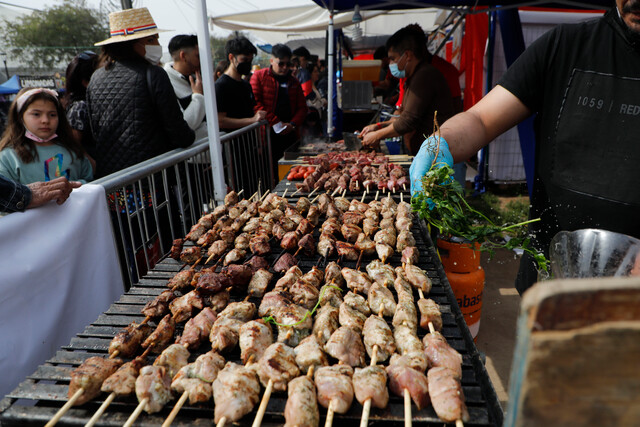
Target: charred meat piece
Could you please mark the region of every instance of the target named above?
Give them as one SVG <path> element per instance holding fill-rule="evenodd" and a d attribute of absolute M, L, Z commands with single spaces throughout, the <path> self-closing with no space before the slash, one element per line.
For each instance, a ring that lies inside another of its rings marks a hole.
<path fill-rule="evenodd" d="M 373 220 L 377 223 L 379 220 L 379 211 L 374 207 L 369 206 L 369 207 L 364 213 L 364 217 Z"/>
<path fill-rule="evenodd" d="M 298 266 L 295 265 L 290 268 L 287 271 L 276 283 L 275 288 L 277 290 L 285 290 L 289 288 L 299 279 L 304 275 Z"/>
<path fill-rule="evenodd" d="M 180 394 L 187 392 L 189 399 L 189 403 L 192 404 L 208 402 L 212 396 L 212 383 L 217 377 L 219 371 L 223 368 L 225 361 L 221 356 L 213 352 L 208 352 L 198 357 L 195 362 L 189 364 L 180 369 L 172 381 L 171 386 L 173 390 Z"/>
<path fill-rule="evenodd" d="M 208 249 L 207 254 L 208 258 L 209 257 L 213 256 L 213 260 L 221 257 L 226 251 L 228 247 L 228 245 L 226 241 L 222 240 L 215 240 Z"/>
<path fill-rule="evenodd" d="M 293 266 L 298 264 L 298 260 L 291 254 L 286 252 L 282 254 L 275 264 L 273 270 L 278 273 L 287 271 Z"/>
<path fill-rule="evenodd" d="M 212 295 L 207 295 L 203 297 L 206 306 L 210 307 L 215 313 L 222 311 L 227 305 L 229 301 L 230 297 L 229 291 L 225 289 Z"/>
<path fill-rule="evenodd" d="M 277 341 L 285 344 L 291 347 L 295 347 L 305 338 L 310 335 L 312 325 L 312 319 L 307 310 L 295 304 L 288 305 L 290 306 L 281 307 L 277 309 L 274 316 L 278 324 L 278 337 Z"/>
<path fill-rule="evenodd" d="M 311 256 L 315 253 L 316 249 L 316 244 L 312 234 L 305 234 L 298 242 L 298 247 L 306 256 Z"/>
<path fill-rule="evenodd" d="M 295 209 L 302 215 L 306 215 L 308 211 L 311 206 L 311 203 L 309 199 L 305 197 L 300 197 L 296 203 Z"/>
<path fill-rule="evenodd" d="M 369 290 L 368 297 L 368 302 L 372 313 L 382 313 L 386 317 L 390 317 L 394 315 L 397 305 L 390 290 L 387 288 L 376 283 L 374 283 Z"/>
<path fill-rule="evenodd" d="M 272 229 L 272 233 L 275 238 L 281 241 L 287 232 L 279 223 L 275 223 L 277 224 L 274 224 Z"/>
<path fill-rule="evenodd" d="M 348 292 L 344 298 L 344 303 L 347 305 L 363 314 L 365 318 L 369 316 L 371 312 L 366 299 L 360 295 L 356 294 L 352 292 Z"/>
<path fill-rule="evenodd" d="M 323 282 L 324 278 L 324 272 L 316 266 L 313 266 L 311 270 L 310 270 L 301 277 L 301 279 L 313 285 L 314 287 L 319 288 Z"/>
<path fill-rule="evenodd" d="M 384 218 L 380 221 L 379 225 L 379 229 L 388 229 L 393 236 L 396 236 L 397 234 L 395 231 L 393 218 Z"/>
<path fill-rule="evenodd" d="M 230 227 L 224 227 L 219 233 L 219 235 L 220 239 L 225 241 L 229 247 L 233 246 L 236 234 L 236 231 L 234 230 Z"/>
<path fill-rule="evenodd" d="M 332 198 L 328 194 L 324 193 L 318 197 L 318 207 L 321 213 L 326 214 L 327 208 L 328 208 L 328 204 L 332 202 Z"/>
<path fill-rule="evenodd" d="M 366 316 L 359 311 L 353 308 L 347 304 L 343 302 L 340 306 L 339 311 L 339 317 L 340 325 L 352 328 L 358 332 L 362 332 L 366 318 Z"/>
<path fill-rule="evenodd" d="M 321 213 L 318 207 L 315 206 L 311 206 L 308 211 L 306 219 L 315 227 L 318 223 L 320 216 Z"/>
<path fill-rule="evenodd" d="M 370 257 L 376 254 L 375 248 L 376 244 L 364 233 L 360 233 L 356 241 L 355 246 L 356 249 L 361 252 L 367 257 Z"/>
<path fill-rule="evenodd" d="M 218 317 L 218 318 L 212 327 L 209 337 L 212 344 L 212 349 L 213 351 L 222 353 L 230 350 L 234 348 L 238 342 L 239 338 L 239 330 L 243 323 L 242 321 L 236 319 L 225 317 Z"/>
<path fill-rule="evenodd" d="M 401 262 L 405 264 L 417 264 L 419 260 L 419 252 L 416 246 L 406 246 L 402 251 L 402 255 Z"/>
<path fill-rule="evenodd" d="M 244 323 L 249 321 L 255 317 L 256 311 L 256 307 L 253 303 L 246 301 L 240 301 L 231 303 L 218 315 L 221 317 L 225 317 L 239 320 Z"/>
<path fill-rule="evenodd" d="M 254 273 L 261 269 L 268 270 L 269 268 L 269 264 L 265 258 L 264 257 L 255 255 L 256 256 L 253 256 L 247 261 L 243 264 L 249 266 Z"/>
<path fill-rule="evenodd" d="M 377 232 L 374 236 L 374 241 L 377 243 L 383 243 L 388 245 L 393 248 L 395 248 L 397 239 L 396 240 L 396 236 L 395 229 L 391 228 L 385 228 L 381 226 L 381 230 Z"/>
<path fill-rule="evenodd" d="M 437 331 L 441 331 L 443 326 L 441 313 L 438 304 L 431 299 L 422 298 L 418 300 L 418 308 L 421 314 L 420 325 L 424 330 L 429 330 L 429 323 L 432 323 L 435 330 Z"/>
<path fill-rule="evenodd" d="M 285 427 L 305 426 L 312 427 L 317 427 L 319 424 L 319 413 L 316 395 L 316 389 L 313 381 L 305 376 L 293 379 L 288 386 L 288 397 L 284 412 L 286 422 Z"/>
<path fill-rule="evenodd" d="M 172 344 L 163 351 L 156 359 L 153 364 L 155 366 L 163 366 L 167 371 L 168 375 L 172 378 L 176 375 L 181 368 L 188 364 L 189 352 L 184 346 L 177 344 Z"/>
<path fill-rule="evenodd" d="M 213 294 L 219 292 L 224 289 L 232 285 L 232 283 L 228 276 L 218 273 L 212 272 L 211 270 L 207 270 L 198 277 L 196 282 L 195 287 L 198 292 L 202 294 Z"/>
<path fill-rule="evenodd" d="M 136 396 L 140 402 L 146 398 L 147 402 L 143 409 L 148 413 L 152 413 L 159 412 L 164 406 L 168 402 L 172 399 L 171 386 L 171 377 L 163 366 L 145 366 L 140 369 L 140 375 L 137 377 L 135 385 Z"/>
<path fill-rule="evenodd" d="M 346 281 L 347 287 L 354 292 L 357 292 L 366 295 L 368 295 L 370 287 L 373 285 L 370 279 L 367 274 L 356 270 L 344 267 L 346 268 L 342 268 L 341 272 Z"/>
<path fill-rule="evenodd" d="M 180 255 L 180 260 L 184 263 L 189 264 L 193 264 L 200 259 L 202 255 L 200 247 L 194 246 L 193 247 L 185 248 L 182 251 Z"/>
<path fill-rule="evenodd" d="M 226 418 L 227 422 L 233 423 L 241 419 L 243 416 L 252 411 L 257 402 L 260 400 L 260 384 L 255 372 L 251 369 L 228 361 L 223 370 L 219 372 L 217 377 L 213 384 L 214 411 L 215 411 L 214 421 L 217 425 L 222 418 Z"/>
<path fill-rule="evenodd" d="M 245 224 L 242 230 L 244 232 L 248 233 L 252 233 L 256 231 L 260 225 L 262 221 L 262 219 L 258 217 L 251 217 Z"/>
<path fill-rule="evenodd" d="M 350 243 L 354 243 L 357 241 L 358 237 L 362 232 L 362 229 L 356 225 L 344 223 L 341 228 L 341 232 L 346 241 Z"/>
<path fill-rule="evenodd" d="M 232 286 L 241 289 L 246 289 L 252 277 L 252 272 L 251 268 L 245 265 L 232 264 L 224 267 L 221 271 L 221 273 L 227 276 L 231 282 Z"/>
<path fill-rule="evenodd" d="M 345 242 L 340 241 L 336 241 L 335 244 L 339 256 L 346 260 L 353 261 L 357 261 L 359 257 L 359 251 L 356 250 L 353 244 Z"/>
<path fill-rule="evenodd" d="M 411 231 L 403 230 L 398 234 L 397 239 L 396 248 L 398 252 L 402 252 L 405 248 L 409 247 L 413 247 L 416 245 L 416 241 Z"/>
<path fill-rule="evenodd" d="M 320 237 L 317 247 L 318 253 L 325 258 L 332 256 L 336 251 L 336 240 L 332 235 L 322 233 Z"/>
<path fill-rule="evenodd" d="M 249 321 L 240 327 L 239 334 L 239 344 L 241 351 L 241 359 L 244 364 L 247 364 L 250 358 L 253 357 L 252 361 L 255 362 L 259 361 L 266 350 L 273 342 L 273 335 L 271 327 L 262 319 Z"/>
<path fill-rule="evenodd" d="M 462 375 L 462 356 L 448 344 L 446 340 L 442 334 L 438 332 L 434 332 L 425 335 L 423 339 L 424 348 L 424 352 L 428 358 L 430 367 L 444 367 L 452 371 L 452 375 L 457 379 L 461 379 Z"/>
<path fill-rule="evenodd" d="M 149 301 L 141 311 L 143 315 L 150 317 L 158 317 L 166 315 L 169 311 L 169 303 L 174 299 L 181 294 L 171 290 L 165 290 L 153 300 Z"/>
<path fill-rule="evenodd" d="M 182 323 L 191 317 L 195 309 L 202 309 L 204 306 L 204 302 L 199 294 L 195 291 L 193 291 L 173 300 L 169 305 L 169 307 L 174 319 L 178 323 Z"/>
<path fill-rule="evenodd" d="M 224 205 L 228 208 L 238 203 L 239 201 L 239 197 L 237 192 L 233 190 L 232 190 L 225 196 L 224 201 Z"/>
<path fill-rule="evenodd" d="M 356 398 L 362 405 L 367 400 L 372 399 L 372 406 L 383 409 L 386 408 L 389 400 L 388 390 L 386 385 L 387 381 L 387 376 L 384 368 L 377 366 L 370 366 L 363 368 L 356 368 L 353 377 L 353 386 Z"/>
<path fill-rule="evenodd" d="M 342 298 L 340 290 L 336 288 L 336 285 L 332 284 L 326 284 L 320 289 L 320 293 L 319 300 L 321 306 L 330 305 L 338 308 L 342 302 Z"/>
<path fill-rule="evenodd" d="M 428 365 L 428 361 L 426 356 L 423 351 L 414 351 L 408 352 L 402 355 L 396 354 L 392 354 L 389 365 L 400 365 L 408 367 L 424 373 L 427 369 Z"/>
<path fill-rule="evenodd" d="M 234 247 L 237 249 L 245 251 L 249 250 L 250 235 L 247 233 L 242 233 L 236 237 L 234 241 Z"/>
<path fill-rule="evenodd" d="M 135 392 L 135 382 L 140 370 L 144 363 L 141 359 L 135 359 L 124 364 L 114 373 L 103 382 L 101 387 L 101 391 L 107 393 L 114 393 L 118 396 L 129 396 Z"/>
<path fill-rule="evenodd" d="M 406 264 L 404 269 L 407 279 L 414 288 L 421 289 L 425 294 L 430 292 L 432 285 L 431 281 L 424 270 L 414 265 L 410 264 Z"/>
<path fill-rule="evenodd" d="M 108 350 L 108 355 L 115 357 L 113 353 L 126 358 L 131 358 L 136 354 L 141 344 L 150 334 L 152 332 L 152 328 L 146 324 L 139 325 L 133 322 L 115 335 L 110 344 Z"/>
<path fill-rule="evenodd" d="M 180 254 L 181 254 L 184 242 L 184 239 L 180 238 L 173 240 L 172 246 L 170 252 L 170 257 L 176 260 L 180 260 Z"/>
<path fill-rule="evenodd" d="M 323 407 L 328 408 L 330 403 L 332 408 L 335 413 L 343 414 L 347 412 L 352 404 L 354 393 L 352 382 L 353 370 L 350 366 L 344 365 L 332 365 L 334 366 L 321 367 L 317 369 L 314 376 L 317 389 L 317 393 L 318 401 Z"/>
<path fill-rule="evenodd" d="M 155 353 L 159 353 L 172 341 L 175 332 L 176 322 L 170 314 L 167 314 L 160 322 L 156 328 L 147 338 L 142 344 L 143 348 L 151 347 L 151 352 Z"/>
<path fill-rule="evenodd" d="M 287 232 L 291 232 L 296 230 L 297 226 L 297 224 L 288 216 L 283 216 L 279 221 L 279 225 Z"/>
<path fill-rule="evenodd" d="M 208 230 L 208 229 L 204 224 L 196 223 L 191 228 L 189 232 L 186 236 L 186 240 L 189 240 L 195 242 L 205 234 Z"/>
<path fill-rule="evenodd" d="M 269 239 L 267 235 L 263 234 L 259 234 L 250 239 L 250 249 L 253 254 L 258 255 L 265 255 L 271 253 L 271 247 L 269 243 Z"/>
<path fill-rule="evenodd" d="M 295 353 L 295 359 L 298 366 L 303 373 L 307 373 L 307 372 L 311 366 L 319 367 L 320 366 L 328 366 L 328 359 L 315 335 L 310 335 L 301 341 L 299 345 L 295 347 L 294 351 Z"/>
<path fill-rule="evenodd" d="M 377 283 L 383 286 L 393 286 L 395 279 L 395 274 L 394 270 L 391 266 L 384 264 L 378 260 L 374 260 L 367 265 L 366 269 L 369 276 L 372 279 Z"/>
<path fill-rule="evenodd" d="M 383 362 L 387 360 L 396 350 L 396 346 L 392 332 L 385 320 L 376 315 L 371 315 L 365 322 L 363 332 L 365 349 L 371 358 L 373 355 L 374 346 L 378 346 L 377 355 L 378 361 Z"/>
<path fill-rule="evenodd" d="M 84 391 L 74 405 L 79 406 L 91 400 L 99 395 L 101 391 L 101 386 L 106 379 L 116 372 L 123 362 L 121 359 L 108 359 L 101 357 L 95 356 L 87 359 L 77 368 L 73 370 L 70 376 L 71 379 L 68 391 L 69 400 L 80 388 Z"/>
<path fill-rule="evenodd" d="M 329 234 L 334 236 L 335 237 L 340 231 L 341 226 L 340 225 L 337 219 L 333 218 L 329 218 L 322 224 L 321 229 L 321 234 Z"/>
<path fill-rule="evenodd" d="M 217 318 L 216 314 L 208 307 L 206 307 L 194 317 L 188 320 L 184 327 L 184 331 L 178 342 L 180 344 L 191 350 L 198 348 L 202 341 L 208 339 L 212 327 Z"/>
<path fill-rule="evenodd" d="M 282 238 L 280 245 L 282 249 L 287 250 L 292 250 L 297 249 L 298 245 L 299 238 L 299 234 L 295 231 L 288 231 Z"/>
<path fill-rule="evenodd" d="M 359 332 L 349 327 L 341 326 L 331 336 L 331 337 L 325 345 L 325 351 L 334 358 L 352 367 L 360 367 L 365 365 L 365 349 Z"/>
<path fill-rule="evenodd" d="M 316 316 L 313 326 L 313 335 L 317 337 L 320 344 L 324 346 L 330 338 L 333 333 L 339 328 L 339 309 L 330 305 L 326 305 L 321 307 Z"/>
<path fill-rule="evenodd" d="M 266 387 L 271 379 L 273 386 L 273 390 L 278 391 L 285 391 L 290 380 L 300 375 L 300 371 L 295 360 L 295 353 L 293 349 L 282 343 L 278 342 L 270 345 L 265 351 L 263 355 L 258 361 L 258 366 L 257 373 L 262 384 Z"/>
<path fill-rule="evenodd" d="M 378 256 L 383 263 L 394 254 L 394 248 L 385 243 L 376 243 L 376 244 L 375 248 L 378 255 Z"/>
<path fill-rule="evenodd" d="M 261 298 L 264 294 L 273 276 L 272 273 L 265 269 L 262 268 L 256 271 L 255 271 L 250 282 L 248 286 L 248 295 Z"/>
<path fill-rule="evenodd" d="M 281 291 L 275 290 L 265 294 L 262 299 L 259 308 L 258 313 L 260 317 L 273 316 L 279 308 L 287 306 L 293 304 L 293 297 L 290 293 L 286 291 Z"/>
<path fill-rule="evenodd" d="M 336 207 L 343 212 L 347 212 L 350 208 L 350 204 L 349 200 L 344 197 L 335 197 L 333 201 Z"/>
<path fill-rule="evenodd" d="M 359 226 L 362 222 L 364 218 L 364 216 L 362 213 L 354 211 L 349 211 L 344 213 L 342 218 L 343 222 L 343 223 L 348 224 Z"/>
<path fill-rule="evenodd" d="M 191 269 L 187 269 L 179 272 L 172 277 L 167 284 L 167 287 L 174 289 L 180 290 L 189 287 L 193 278 L 195 271 Z"/>
<path fill-rule="evenodd" d="M 308 234 L 312 232 L 314 228 L 314 224 L 313 224 L 306 219 L 303 218 L 299 223 L 296 229 L 296 231 L 301 234 L 299 235 L 304 235 Z"/>
<path fill-rule="evenodd" d="M 404 215 L 402 216 L 398 216 L 397 215 L 395 224 L 396 230 L 400 233 L 403 231 L 410 231 L 413 225 L 413 221 L 411 216 Z"/>
<path fill-rule="evenodd" d="M 337 220 L 341 217 L 342 213 L 335 205 L 334 203 L 329 203 L 328 207 L 327 208 L 326 214 L 325 214 L 327 218 L 333 218 Z"/>
<path fill-rule="evenodd" d="M 315 286 L 308 282 L 302 279 L 299 279 L 291 286 L 289 290 L 293 297 L 293 302 L 309 310 L 313 309 L 313 307 L 317 304 L 319 297 L 319 290 Z"/>
<path fill-rule="evenodd" d="M 209 230 L 198 239 L 196 243 L 199 246 L 208 246 L 212 244 L 212 243 L 219 238 L 218 230 L 214 229 L 210 229 L 212 230 Z"/>
<path fill-rule="evenodd" d="M 379 229 L 379 225 L 378 221 L 370 218 L 365 218 L 363 221 L 363 226 L 362 228 L 364 233 L 368 236 L 374 235 L 378 230 Z"/>
<path fill-rule="evenodd" d="M 400 325 L 404 325 L 408 327 L 415 333 L 417 332 L 417 326 L 418 322 L 416 309 L 415 305 L 412 301 L 405 299 L 400 299 L 396 307 L 392 322 L 393 326 L 396 327 Z"/>
<path fill-rule="evenodd" d="M 244 259 L 246 255 L 246 251 L 241 249 L 235 248 L 234 248 L 226 255 L 224 260 L 223 263 L 224 266 L 227 266 L 231 264 L 236 263 Z"/>
<path fill-rule="evenodd" d="M 342 275 L 340 266 L 334 260 L 326 265 L 325 270 L 325 282 L 330 283 L 337 285 L 339 287 L 343 287 L 345 283 L 344 277 Z"/>
<path fill-rule="evenodd" d="M 417 336 L 415 331 L 406 325 L 398 325 L 394 327 L 394 338 L 398 352 L 403 354 L 407 353 L 418 352 L 423 352 L 424 348 L 422 343 Z"/>
<path fill-rule="evenodd" d="M 444 367 L 437 367 L 429 369 L 427 373 L 429 394 L 431 398 L 431 402 L 438 417 L 445 422 L 453 422 L 460 420 L 465 422 L 469 421 L 469 415 L 466 407 L 461 385 L 458 379 L 452 375 L 450 370 Z"/>
<path fill-rule="evenodd" d="M 419 410 L 425 407 L 430 403 L 427 378 L 423 373 L 404 365 L 391 365 L 386 368 L 389 381 L 389 389 L 395 394 L 402 397 L 404 394 L 404 389 L 407 389 L 413 401 Z"/>
<path fill-rule="evenodd" d="M 414 303 L 413 290 L 411 285 L 408 281 L 405 273 L 403 267 L 396 267 L 395 271 L 397 276 L 394 282 L 394 287 L 398 297 L 398 302 L 405 300 Z"/>

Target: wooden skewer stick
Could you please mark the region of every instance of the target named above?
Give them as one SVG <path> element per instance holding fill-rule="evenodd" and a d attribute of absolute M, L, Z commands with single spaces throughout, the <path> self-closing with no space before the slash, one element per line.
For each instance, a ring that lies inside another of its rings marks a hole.
<path fill-rule="evenodd" d="M 360 201 L 362 204 L 364 201 L 364 199 L 367 193 L 363 192 L 363 194 Z"/>
<path fill-rule="evenodd" d="M 300 192 L 301 188 L 299 188 L 290 196 L 292 197 L 296 195 L 296 194 Z"/>
<path fill-rule="evenodd" d="M 301 247 L 299 247 L 296 251 L 293 256 L 296 257 L 303 248 Z"/>
<path fill-rule="evenodd" d="M 459 420 L 456 420 L 456 427 L 464 427 L 464 424 L 462 420 L 461 419 L 457 419 Z"/>
<path fill-rule="evenodd" d="M 356 266 L 356 270 L 359 270 L 363 254 L 364 251 L 362 250 L 361 249 L 360 253 Z"/>
<path fill-rule="evenodd" d="M 285 190 L 282 197 L 286 197 L 286 196 L 288 189 L 289 188 L 285 189 Z"/>
<path fill-rule="evenodd" d="M 316 196 L 310 203 L 313 204 L 320 196 L 320 194 Z"/>
<path fill-rule="evenodd" d="M 177 402 L 171 412 L 162 425 L 162 427 L 169 427 L 186 401 L 188 397 L 188 391 L 185 390 L 178 401 Z"/>
<path fill-rule="evenodd" d="M 347 191 L 347 190 L 348 189 L 345 189 L 342 194 L 343 199 L 346 195 Z"/>
<path fill-rule="evenodd" d="M 312 192 L 311 190 L 311 193 L 309 193 L 308 197 L 310 197 L 317 191 L 319 187 L 318 188 L 314 188 Z"/>
<path fill-rule="evenodd" d="M 247 200 L 250 201 L 259 193 L 257 191 Z"/>
<path fill-rule="evenodd" d="M 134 425 L 133 424 L 141 413 L 148 402 L 148 398 L 145 398 L 141 401 L 140 401 L 138 405 L 134 411 L 124 424 L 123 427 L 131 427 Z"/>
<path fill-rule="evenodd" d="M 331 192 L 331 197 L 334 197 L 336 193 L 340 190 L 340 187 L 336 187 L 332 193 Z"/>
<path fill-rule="evenodd" d="M 244 191 L 244 189 L 241 189 L 237 194 L 239 197 Z"/>
<path fill-rule="evenodd" d="M 98 409 L 94 414 L 90 420 L 85 425 L 85 427 L 90 427 L 94 426 L 98 419 L 99 419 L 106 409 L 116 397 L 116 393 L 112 392 Z"/>
<path fill-rule="evenodd" d="M 379 194 L 379 190 L 377 190 L 376 193 L 374 200 L 377 201 L 378 199 Z"/>
<path fill-rule="evenodd" d="M 404 389 L 404 401 L 405 423 L 405 427 L 411 427 L 412 425 L 411 401 L 411 397 L 408 389 Z"/>
<path fill-rule="evenodd" d="M 334 413 L 333 408 L 333 401 L 330 401 L 327 411 L 327 414 L 325 423 L 325 427 L 331 427 L 332 425 Z"/>
<path fill-rule="evenodd" d="M 262 196 L 260 199 L 261 202 L 264 198 L 266 198 L 267 194 L 269 194 L 270 190 L 267 190 Z"/>
<path fill-rule="evenodd" d="M 368 399 L 364 402 L 363 409 L 361 420 L 360 427 L 367 427 L 372 401 L 372 399 Z M 378 345 L 376 344 L 373 348 L 373 354 L 372 354 L 370 366 L 375 366 L 377 362 Z"/>
<path fill-rule="evenodd" d="M 223 427 L 225 425 L 226 421 L 226 417 L 224 417 L 221 419 L 220 420 L 216 426 L 217 427 Z"/>
<path fill-rule="evenodd" d="M 212 255 L 208 257 L 204 264 L 205 265 L 209 263 L 215 256 L 215 254 L 212 254 Z"/>
<path fill-rule="evenodd" d="M 192 270 L 195 269 L 196 266 L 202 261 L 203 257 L 200 257 L 191 267 Z"/>
<path fill-rule="evenodd" d="M 115 350 L 109 357 L 109 359 L 113 359 L 117 357 L 119 354 L 120 353 L 119 350 Z"/>
<path fill-rule="evenodd" d="M 272 392 L 273 386 L 273 382 L 270 378 L 266 388 L 261 402 L 252 426 L 253 427 L 259 427 L 261 424 L 268 403 Z"/>
<path fill-rule="evenodd" d="M 406 191 L 407 191 L 406 184 L 403 184 L 403 190 Z"/>
<path fill-rule="evenodd" d="M 402 204 L 403 201 L 403 193 L 400 193 L 400 200 Z"/>
<path fill-rule="evenodd" d="M 64 415 L 75 403 L 82 395 L 84 393 L 84 389 L 80 387 L 74 394 L 67 402 L 64 406 L 62 406 L 54 416 L 44 427 L 50 427 L 55 425 Z"/>

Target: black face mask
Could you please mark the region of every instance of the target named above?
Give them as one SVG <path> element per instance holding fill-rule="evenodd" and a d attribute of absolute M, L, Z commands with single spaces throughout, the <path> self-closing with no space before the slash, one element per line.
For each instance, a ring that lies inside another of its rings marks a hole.
<path fill-rule="evenodd" d="M 239 62 L 236 66 L 237 71 L 242 75 L 247 75 L 251 73 L 251 62 L 249 61 L 245 61 L 243 62 Z"/>

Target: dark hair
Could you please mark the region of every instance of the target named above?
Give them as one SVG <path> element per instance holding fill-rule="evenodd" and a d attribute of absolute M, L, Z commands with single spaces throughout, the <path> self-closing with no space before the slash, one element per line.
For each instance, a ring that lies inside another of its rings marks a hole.
<path fill-rule="evenodd" d="M 379 46 L 375 51 L 372 58 L 381 60 L 388 57 L 388 50 L 386 46 Z"/>
<path fill-rule="evenodd" d="M 80 144 L 76 142 L 71 133 L 71 129 L 67 120 L 65 112 L 57 97 L 55 97 L 45 92 L 36 93 L 30 96 L 25 102 L 20 111 L 17 111 L 17 101 L 23 93 L 34 88 L 25 88 L 20 90 L 10 107 L 8 116 L 7 125 L 0 141 L 0 151 L 9 148 L 13 148 L 22 162 L 29 163 L 39 159 L 37 153 L 35 142 L 25 136 L 25 127 L 23 121 L 23 117 L 24 113 L 32 103 L 38 100 L 42 100 L 51 102 L 55 105 L 58 116 L 58 126 L 55 132 L 58 136 L 53 141 L 57 144 L 71 151 L 77 158 L 81 158 L 85 155 L 85 151 Z"/>
<path fill-rule="evenodd" d="M 319 71 L 319 67 L 317 63 L 313 62 L 309 62 L 306 67 L 307 71 L 311 74 L 312 73 L 314 69 L 318 68 Z"/>
<path fill-rule="evenodd" d="M 223 74 L 229 66 L 229 61 L 225 59 L 218 61 L 214 74 L 214 81 L 218 78 L 217 75 L 219 71 L 222 75 Z"/>
<path fill-rule="evenodd" d="M 170 41 L 168 47 L 169 52 L 172 57 L 174 57 L 174 54 L 178 54 L 179 51 L 183 49 L 190 49 L 194 48 L 198 46 L 198 39 L 196 35 L 175 35 Z"/>
<path fill-rule="evenodd" d="M 293 50 L 292 54 L 298 57 L 301 57 L 310 60 L 311 56 L 311 55 L 308 49 L 303 46 L 301 46 Z"/>
<path fill-rule="evenodd" d="M 319 59 L 319 56 L 317 55 L 311 55 L 310 57 L 310 61 L 317 64 Z"/>
<path fill-rule="evenodd" d="M 226 59 L 228 59 L 230 53 L 235 56 L 240 55 L 257 55 L 257 50 L 255 47 L 246 37 L 241 36 L 227 40 L 225 47 L 225 51 Z"/>
<path fill-rule="evenodd" d="M 102 46 L 102 51 L 99 59 L 99 63 L 104 65 L 106 69 L 111 69 L 116 62 L 124 60 L 135 60 L 146 61 L 135 52 L 133 45 L 139 40 L 135 39 L 117 43 L 113 43 Z"/>
<path fill-rule="evenodd" d="M 86 88 L 83 82 L 88 82 L 96 68 L 98 55 L 90 51 L 85 51 L 74 57 L 68 65 L 66 70 L 65 89 L 65 94 L 63 104 L 67 107 L 72 101 L 79 100 L 84 100 L 86 96 Z"/>
<path fill-rule="evenodd" d="M 402 55 L 407 50 L 411 50 L 418 59 L 424 59 L 428 57 L 429 53 L 427 49 L 427 39 L 421 27 L 417 24 L 411 24 L 399 30 L 395 33 L 387 40 L 386 45 L 387 50 L 392 49 Z"/>
<path fill-rule="evenodd" d="M 283 44 L 277 44 L 272 47 L 271 55 L 276 58 L 281 59 L 287 58 L 291 59 L 292 55 L 291 49 L 287 46 Z"/>

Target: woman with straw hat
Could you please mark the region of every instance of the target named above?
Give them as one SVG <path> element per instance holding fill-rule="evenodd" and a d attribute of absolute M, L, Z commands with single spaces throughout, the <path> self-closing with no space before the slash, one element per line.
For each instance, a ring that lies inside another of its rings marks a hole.
<path fill-rule="evenodd" d="M 158 40 L 158 29 L 147 8 L 120 10 L 109 14 L 110 31 L 111 37 L 95 44 L 102 47 L 100 63 L 104 65 L 93 74 L 87 92 L 87 97 L 92 131 L 95 141 L 96 179 L 151 158 L 175 148 L 185 148 L 194 142 L 194 133 L 184 120 L 174 91 L 166 72 L 158 65 L 163 52 Z"/>

